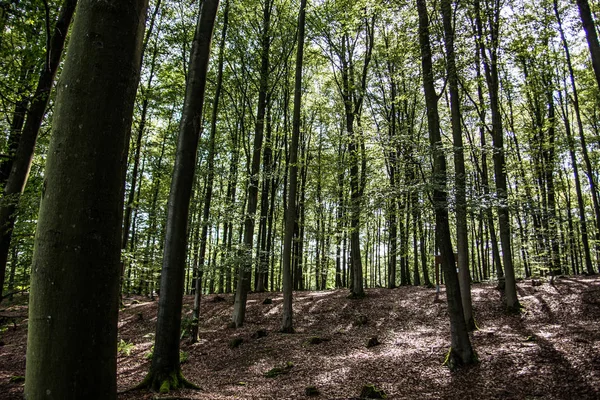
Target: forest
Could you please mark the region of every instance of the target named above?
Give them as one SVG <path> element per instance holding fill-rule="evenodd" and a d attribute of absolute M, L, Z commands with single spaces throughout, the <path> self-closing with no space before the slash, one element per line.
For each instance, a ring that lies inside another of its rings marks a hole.
<path fill-rule="evenodd" d="M 600 4 L 593 0 L 221 0 L 0 0 L 0 359 L 0 398 L 54 399 L 385 398 L 596 398 L 600 395 L 600 326 L 600 190 L 600 43 L 598 39 Z"/>

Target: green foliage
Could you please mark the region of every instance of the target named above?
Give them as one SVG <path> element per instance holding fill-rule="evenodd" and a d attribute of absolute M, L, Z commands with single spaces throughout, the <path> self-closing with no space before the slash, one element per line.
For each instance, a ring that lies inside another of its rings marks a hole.
<path fill-rule="evenodd" d="M 9 380 L 10 383 L 21 383 L 25 382 L 25 377 L 23 376 L 11 376 Z"/>
<path fill-rule="evenodd" d="M 369 384 L 364 386 L 363 386 L 362 390 L 361 388 L 360 398 L 375 399 L 385 399 L 388 397 L 382 389 L 377 389 L 373 384 Z"/>
<path fill-rule="evenodd" d="M 180 350 L 179 356 L 180 360 L 180 364 L 182 364 L 186 363 L 189 359 L 189 353 L 182 350 Z"/>
<path fill-rule="evenodd" d="M 124 341 L 126 340 L 120 339 L 117 345 L 117 352 L 125 356 L 130 356 L 132 351 L 135 347 L 135 344 Z"/>

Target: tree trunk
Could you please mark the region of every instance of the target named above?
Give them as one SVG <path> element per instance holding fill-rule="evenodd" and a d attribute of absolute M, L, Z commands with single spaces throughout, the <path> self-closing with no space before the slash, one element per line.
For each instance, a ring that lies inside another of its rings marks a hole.
<path fill-rule="evenodd" d="M 462 123 L 460 107 L 460 100 L 458 90 L 458 80 L 455 62 L 454 37 L 454 31 L 452 21 L 452 8 L 449 0 L 442 0 L 440 4 L 441 8 L 444 30 L 444 38 L 446 54 L 446 67 L 447 71 L 451 104 L 451 117 L 454 151 L 456 202 L 456 219 L 458 266 L 461 297 L 465 320 L 468 330 L 472 331 L 476 329 L 473 315 L 470 284 L 469 259 L 469 248 L 467 218 L 466 187 L 465 165 L 462 134 Z"/>
<path fill-rule="evenodd" d="M 492 9 L 483 11 L 489 18 L 489 30 L 491 44 L 488 56 L 481 36 L 480 55 L 483 63 L 490 101 L 490 109 L 492 117 L 492 125 L 493 157 L 498 203 L 498 215 L 502 253 L 502 258 L 504 263 L 505 281 L 505 304 L 508 311 L 515 312 L 520 311 L 520 305 L 517 297 L 516 282 L 512 253 L 509 209 L 508 204 L 506 169 L 503 132 L 499 93 L 499 78 L 497 60 L 497 54 L 499 43 L 499 30 L 500 10 L 498 5 L 493 5 Z M 479 8 L 479 0 L 475 1 L 476 9 L 476 20 L 480 33 L 482 25 Z"/>
<path fill-rule="evenodd" d="M 26 120 L 12 164 L 11 170 L 6 183 L 2 199 L 0 203 L 0 302 L 2 298 L 1 294 L 5 278 L 6 264 L 16 217 L 16 211 L 28 177 L 32 162 L 36 143 L 41 124 L 45 113 L 56 74 L 61 58 L 62 52 L 71 20 L 78 0 L 64 0 L 54 30 L 47 53 L 47 62 L 40 75 L 35 93 L 28 111 Z"/>
<path fill-rule="evenodd" d="M 231 325 L 235 327 L 241 327 L 245 319 L 247 296 L 250 288 L 252 273 L 252 252 L 255 224 L 254 220 L 257 208 L 258 198 L 258 187 L 265 118 L 269 80 L 269 53 L 271 41 L 270 34 L 270 22 L 273 3 L 269 0 L 264 4 L 261 44 L 261 62 L 259 92 L 251 168 L 251 174 L 249 178 L 248 201 L 244 227 L 243 239 L 244 251 L 243 261 L 238 272 L 238 279 Z"/>
<path fill-rule="evenodd" d="M 419 37 L 423 75 L 423 80 L 427 110 L 428 127 L 431 146 L 434 160 L 433 181 L 433 199 L 436 218 L 436 228 L 446 285 L 446 292 L 451 329 L 451 348 L 447 358 L 450 369 L 463 365 L 476 363 L 476 356 L 470 341 L 462 307 L 458 277 L 455 268 L 454 257 L 449 228 L 446 186 L 446 162 L 442 147 L 437 103 L 438 99 L 434 85 L 432 59 L 429 35 L 429 27 L 427 6 L 425 0 L 416 0 L 419 17 Z"/>
<path fill-rule="evenodd" d="M 212 198 L 215 171 L 215 150 L 218 110 L 223 78 L 224 51 L 228 22 L 229 0 L 226 0 L 223 15 L 223 26 L 221 36 L 221 40 L 219 49 L 217 79 L 212 109 L 211 122 L 209 141 L 209 148 L 207 157 L 208 171 L 201 224 L 202 230 L 200 238 L 200 248 L 198 256 L 198 265 L 196 273 L 194 303 L 191 331 L 191 339 L 194 344 L 198 339 L 198 324 L 200 309 L 201 286 L 200 271 L 203 271 L 206 252 L 209 223 L 210 210 Z"/>
<path fill-rule="evenodd" d="M 30 299 L 25 396 L 30 399 L 52 398 L 69 399 L 116 399 L 116 354 L 121 228 L 125 170 L 135 94 L 139 78 L 141 46 L 145 18 L 146 0 L 124 2 L 115 0 L 102 2 L 82 0 L 79 5 L 58 93 L 53 122 L 53 132 L 48 156 L 38 224 L 36 233 Z"/>
<path fill-rule="evenodd" d="M 302 89 L 302 73 L 305 29 L 306 0 L 301 0 L 298 21 L 298 37 L 295 72 L 294 101 L 292 129 L 292 138 L 290 147 L 289 170 L 289 186 L 287 208 L 285 211 L 285 229 L 283 253 L 283 294 L 284 298 L 282 314 L 282 321 L 281 332 L 293 333 L 292 286 L 291 267 L 292 241 L 294 233 L 294 227 L 296 215 L 296 198 L 298 167 L 298 152 L 300 132 L 301 99 Z"/>
<path fill-rule="evenodd" d="M 592 65 L 597 83 L 600 89 L 600 45 L 593 17 L 590 8 L 588 0 L 576 0 L 583 27 L 585 31 L 591 57 Z"/>
<path fill-rule="evenodd" d="M 140 158 L 142 147 L 142 139 L 144 135 L 146 124 L 149 105 L 149 97 L 146 92 L 150 90 L 154 77 L 158 52 L 158 40 L 156 40 L 154 46 L 150 64 L 150 70 L 147 83 L 140 88 L 141 96 L 143 99 L 140 120 L 137 130 L 136 142 L 130 188 L 125 206 L 123 222 L 123 230 L 121 246 L 122 251 L 126 251 L 128 243 L 131 225 L 132 211 L 134 207 L 136 194 L 136 188 L 139 193 L 137 182 Z M 151 18 L 150 23 L 142 49 L 142 63 L 145 55 L 144 53 L 153 31 L 155 20 L 159 10 L 161 1 L 158 0 Z M 122 284 L 125 267 L 125 261 L 123 258 L 121 270 L 122 277 L 121 278 Z M 142 172 L 139 176 L 144 176 Z"/>
<path fill-rule="evenodd" d="M 596 227 L 596 245 L 599 246 L 600 234 L 600 206 L 597 194 L 597 188 L 595 181 L 590 159 L 588 153 L 579 104 L 579 98 L 576 84 L 568 44 L 563 29 L 557 3 L 555 1 L 554 8 L 562 43 L 569 72 L 570 81 L 573 92 L 573 102 L 584 160 L 591 189 L 595 215 Z M 590 47 L 594 69 L 599 86 L 600 86 L 600 48 L 598 45 L 598 40 L 587 0 L 579 0 L 577 1 Z M 594 270 L 589 253 L 589 247 L 587 235 L 587 228 L 585 220 L 585 210 L 580 205 L 580 216 L 582 223 L 582 239 L 584 243 L 584 249 L 586 260 L 586 269 L 589 274 L 593 274 Z M 580 186 L 577 169 L 574 158 L 574 148 L 570 149 L 574 144 L 568 125 L 568 142 L 572 159 L 576 183 L 576 188 Z M 578 192 L 578 203 L 583 204 L 582 194 Z M 590 37 L 595 38 L 595 46 L 591 45 Z M 564 113 L 564 118 L 567 118 L 566 107 Z M 585 229 L 585 239 L 583 236 Z"/>
<path fill-rule="evenodd" d="M 179 136 L 167 210 L 166 232 L 163 251 L 163 261 L 160 285 L 160 294 L 158 315 L 156 327 L 156 339 L 150 371 L 140 386 L 151 387 L 162 392 L 167 392 L 172 388 L 191 386 L 181 374 L 179 358 L 179 344 L 188 236 L 187 227 L 196 163 L 198 143 L 201 131 L 201 121 L 213 28 L 219 4 L 219 0 L 204 0 L 198 18 L 190 58 L 189 73 L 179 131 Z"/>

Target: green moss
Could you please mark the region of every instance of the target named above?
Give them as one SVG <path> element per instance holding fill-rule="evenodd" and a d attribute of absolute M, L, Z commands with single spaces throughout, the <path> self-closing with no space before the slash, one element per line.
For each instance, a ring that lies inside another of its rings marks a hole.
<path fill-rule="evenodd" d="M 25 381 L 25 377 L 23 376 L 11 376 L 9 380 L 10 383 L 21 383 Z"/>
<path fill-rule="evenodd" d="M 360 395 L 361 398 L 374 399 L 385 399 L 388 397 L 382 389 L 377 389 L 374 385 L 370 384 L 363 386 Z"/>
<path fill-rule="evenodd" d="M 275 367 L 265 373 L 264 376 L 268 378 L 273 378 L 278 376 L 281 375 L 289 373 L 289 372 L 294 365 L 293 363 L 288 361 L 284 367 Z"/>
<path fill-rule="evenodd" d="M 165 379 L 161 385 L 159 391 L 159 393 L 164 394 L 169 393 L 171 387 L 170 382 L 168 379 Z"/>

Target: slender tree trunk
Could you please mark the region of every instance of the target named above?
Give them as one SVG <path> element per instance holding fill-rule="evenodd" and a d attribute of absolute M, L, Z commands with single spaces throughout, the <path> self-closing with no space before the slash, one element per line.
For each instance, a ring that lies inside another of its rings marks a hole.
<path fill-rule="evenodd" d="M 57 70 L 59 65 L 68 30 L 78 0 L 64 0 L 47 51 L 47 61 L 40 75 L 35 93 L 30 105 L 11 168 L 4 190 L 3 196 L 0 202 L 0 302 L 2 299 L 1 292 L 4 284 L 7 259 L 16 217 L 16 211 L 30 171 L 37 139 L 40 128 L 47 106 Z"/>
<path fill-rule="evenodd" d="M 456 202 L 456 223 L 459 278 L 461 297 L 464 315 L 468 331 L 472 331 L 476 329 L 473 315 L 470 284 L 468 227 L 467 222 L 466 183 L 460 103 L 458 88 L 458 79 L 455 62 L 454 39 L 454 31 L 452 23 L 452 9 L 450 0 L 441 0 L 441 8 L 444 30 L 446 57 L 446 67 L 447 71 L 451 104 L 451 116 L 454 151 Z"/>
<path fill-rule="evenodd" d="M 462 307 L 458 277 L 456 273 L 448 219 L 446 184 L 446 162 L 442 147 L 437 103 L 438 99 L 435 90 L 433 75 L 432 57 L 429 36 L 429 27 L 427 6 L 425 0 L 416 0 L 419 17 L 419 36 L 423 74 L 423 79 L 427 112 L 429 136 L 434 159 L 433 182 L 433 197 L 436 220 L 436 228 L 446 285 L 446 292 L 451 329 L 451 347 L 448 357 L 448 366 L 452 369 L 461 365 L 472 364 L 477 360 L 470 341 Z"/>
<path fill-rule="evenodd" d="M 563 100 L 562 91 L 559 91 L 559 98 L 561 102 L 562 112 L 570 158 L 573 171 L 580 220 L 581 237 L 587 273 L 592 274 L 595 272 L 592 265 L 588 234 L 587 221 L 584 201 L 579 176 L 579 169 L 578 167 L 573 136 L 571 130 L 571 124 L 567 113 L 568 108 L 566 104 L 566 99 Z"/>
<path fill-rule="evenodd" d="M 167 211 L 166 231 L 163 252 L 163 263 L 161 276 L 159 306 L 156 328 L 156 339 L 150 371 L 140 386 L 151 387 L 162 392 L 167 392 L 172 388 L 194 386 L 185 380 L 181 373 L 179 357 L 179 343 L 181 323 L 182 300 L 184 285 L 188 237 L 187 226 L 196 165 L 198 143 L 201 131 L 202 112 L 213 28 L 219 4 L 219 0 L 205 0 L 201 5 L 190 56 L 189 73 L 179 131 L 179 136 Z"/>
<path fill-rule="evenodd" d="M 139 78 L 141 46 L 145 19 L 146 0 L 124 2 L 116 0 L 101 2 L 82 0 L 79 5 L 58 93 L 53 121 L 53 133 L 48 156 L 35 244 L 30 299 L 25 396 L 30 399 L 54 398 L 61 399 L 116 399 L 116 355 L 121 226 L 123 207 L 124 178 L 135 95 Z"/>
<path fill-rule="evenodd" d="M 148 80 L 145 86 L 140 87 L 141 96 L 143 99 L 140 120 L 137 130 L 133 169 L 131 177 L 131 184 L 125 206 L 123 222 L 123 231 L 121 245 L 121 251 L 127 250 L 132 220 L 132 211 L 134 207 L 136 192 L 140 192 L 137 184 L 142 144 L 142 140 L 145 130 L 149 105 L 149 97 L 147 93 L 150 89 L 154 78 L 158 53 L 158 40 L 155 40 L 153 51 L 151 58 Z M 150 20 L 150 23 L 142 49 L 142 62 L 144 61 L 145 51 L 153 30 L 156 18 L 160 8 L 161 1 L 158 0 Z M 123 285 L 125 267 L 125 261 L 123 258 L 121 269 L 121 280 Z M 144 176 L 142 172 L 139 176 Z"/>
<path fill-rule="evenodd" d="M 502 253 L 502 258 L 504 263 L 505 281 L 505 304 L 507 309 L 512 312 L 520 311 L 520 305 L 517 297 L 515 271 L 514 270 L 511 241 L 510 221 L 508 201 L 504 139 L 499 94 L 499 79 L 497 59 L 500 12 L 499 6 L 496 4 L 489 10 L 484 11 L 489 19 L 490 43 L 489 58 L 482 42 L 480 49 L 480 53 L 484 68 L 490 101 L 490 107 L 492 118 L 492 125 L 493 157 L 498 203 L 498 215 Z M 482 24 L 479 9 L 479 0 L 476 0 L 477 11 L 476 16 L 477 24 L 480 28 Z"/>
<path fill-rule="evenodd" d="M 222 87 L 224 58 L 224 51 L 228 22 L 229 4 L 229 0 L 226 0 L 223 15 L 223 25 L 219 49 L 217 79 L 212 109 L 209 142 L 209 148 L 207 158 L 207 164 L 208 172 L 201 224 L 202 230 L 200 238 L 200 248 L 198 258 L 198 264 L 196 272 L 194 304 L 191 331 L 191 338 L 193 343 L 197 342 L 198 338 L 198 323 L 200 310 L 201 286 L 201 270 L 203 272 L 206 252 L 209 223 L 210 210 L 212 198 L 215 172 L 215 155 L 217 122 L 220 96 Z"/>
<path fill-rule="evenodd" d="M 596 246 L 600 246 L 600 206 L 597 191 L 596 182 L 588 152 L 581 116 L 578 93 L 568 45 L 563 29 L 557 3 L 555 1 L 554 6 L 555 14 L 557 21 L 569 72 L 570 81 L 573 92 L 573 102 L 581 144 L 582 152 L 590 185 L 595 215 L 596 229 Z M 587 0 L 577 0 L 578 5 L 588 40 L 596 78 L 600 88 L 600 46 L 598 46 L 598 40 Z M 580 215 L 582 222 L 582 236 L 585 227 L 584 249 L 586 260 L 586 269 L 589 274 L 593 274 L 595 272 L 591 262 L 591 258 L 585 248 L 589 246 L 587 238 L 587 227 L 585 221 L 585 213 L 580 206 Z M 579 181 L 575 163 L 574 170 L 576 186 L 579 185 Z M 573 140 L 568 138 L 570 148 L 573 143 Z M 565 118 L 567 117 L 566 110 L 563 113 Z M 578 193 L 578 203 L 581 196 Z M 568 130 L 570 134 L 570 123 Z M 588 258 L 590 258 L 590 262 L 588 265 Z"/>
<path fill-rule="evenodd" d="M 244 260 L 238 272 L 238 279 L 231 325 L 235 327 L 241 327 L 245 319 L 247 296 L 250 288 L 252 273 L 252 253 L 255 225 L 254 220 L 257 208 L 258 198 L 258 187 L 261 157 L 267 100 L 270 67 L 269 66 L 269 54 L 271 41 L 270 34 L 270 23 L 273 4 L 271 0 L 267 0 L 264 5 L 261 44 L 261 62 L 258 105 L 253 148 L 251 170 L 249 181 L 247 213 L 245 218 L 243 240 L 245 251 Z"/>
<path fill-rule="evenodd" d="M 598 36 L 588 0 L 576 0 L 583 27 L 585 31 L 589 49 L 593 68 L 598 86 L 600 87 L 600 44 L 598 38 Z"/>

